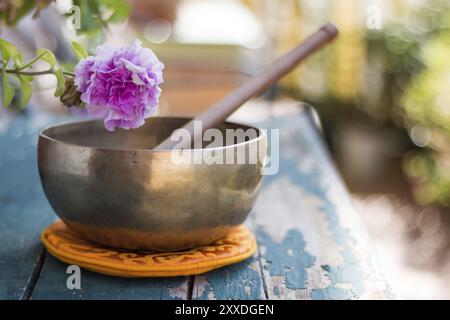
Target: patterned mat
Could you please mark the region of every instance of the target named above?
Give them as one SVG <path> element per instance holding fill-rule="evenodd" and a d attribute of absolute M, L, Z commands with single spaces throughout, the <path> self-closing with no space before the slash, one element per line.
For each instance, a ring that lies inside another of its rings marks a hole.
<path fill-rule="evenodd" d="M 115 276 L 128 277 L 165 277 L 200 274 L 211 270 L 242 261 L 253 255 L 256 249 L 256 241 L 251 231 L 243 225 L 223 238 L 203 247 L 177 252 L 134 252 L 105 247 L 92 243 L 80 238 L 66 227 L 63 222 L 59 221 L 50 225 L 43 231 L 41 238 L 46 248 L 54 257 L 68 264 L 75 264 L 92 271 Z"/>

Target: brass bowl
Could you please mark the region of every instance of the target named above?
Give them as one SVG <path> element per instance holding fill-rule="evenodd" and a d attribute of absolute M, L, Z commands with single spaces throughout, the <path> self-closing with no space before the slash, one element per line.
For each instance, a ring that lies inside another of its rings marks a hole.
<path fill-rule="evenodd" d="M 89 121 L 53 126 L 40 132 L 38 147 L 38 165 L 44 192 L 53 209 L 69 228 L 87 240 L 111 247 L 138 250 L 174 251 L 205 245 L 219 239 L 232 229 L 243 223 L 254 204 L 261 184 L 264 159 L 251 163 L 235 164 L 180 163 L 173 160 L 173 150 L 152 151 L 154 147 L 174 130 L 186 123 L 190 119 L 153 117 L 144 126 L 134 130 L 117 130 L 113 133 L 106 131 L 101 121 Z M 227 129 L 254 129 L 257 133 L 254 138 L 223 146 L 183 150 L 183 155 L 195 156 L 215 155 L 220 151 L 230 152 L 235 155 L 239 152 L 250 152 L 255 145 L 266 157 L 267 145 L 266 137 L 259 129 L 228 122 L 217 128 L 223 132 Z"/>

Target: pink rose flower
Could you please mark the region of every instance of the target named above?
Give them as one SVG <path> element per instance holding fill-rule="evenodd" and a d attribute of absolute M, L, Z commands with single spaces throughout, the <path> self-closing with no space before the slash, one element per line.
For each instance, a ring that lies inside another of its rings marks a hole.
<path fill-rule="evenodd" d="M 97 48 L 95 56 L 91 56 L 79 62 L 75 68 L 75 86 L 81 94 L 81 100 L 87 104 L 88 113 L 104 119 L 105 128 L 110 131 L 114 131 L 116 127 L 127 129 L 136 128 L 143 125 L 146 119 L 156 111 L 161 90 L 159 86 L 163 81 L 162 71 L 164 66 L 150 49 L 142 47 L 140 41 L 136 41 L 123 48 L 107 44 L 102 45 Z"/>

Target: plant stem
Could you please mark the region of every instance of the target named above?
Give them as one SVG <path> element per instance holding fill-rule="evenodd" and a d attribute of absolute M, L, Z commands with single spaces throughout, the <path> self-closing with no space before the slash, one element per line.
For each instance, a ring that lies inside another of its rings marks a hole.
<path fill-rule="evenodd" d="M 28 75 L 33 76 L 49 74 L 54 74 L 53 69 L 50 68 L 50 69 L 39 71 L 22 71 L 19 69 L 5 69 L 6 73 L 22 75 Z M 69 76 L 73 77 L 76 75 L 73 73 L 64 71 L 63 74 Z"/>
<path fill-rule="evenodd" d="M 53 72 L 53 70 L 51 69 L 39 71 L 21 71 L 14 69 L 5 69 L 6 73 L 22 75 L 27 75 L 34 76 L 48 74 L 52 74 Z"/>
<path fill-rule="evenodd" d="M 21 70 L 25 69 L 29 67 L 35 63 L 37 61 L 48 52 L 46 51 L 44 52 L 43 52 L 31 60 L 26 64 L 17 69 L 18 70 L 20 71 Z"/>

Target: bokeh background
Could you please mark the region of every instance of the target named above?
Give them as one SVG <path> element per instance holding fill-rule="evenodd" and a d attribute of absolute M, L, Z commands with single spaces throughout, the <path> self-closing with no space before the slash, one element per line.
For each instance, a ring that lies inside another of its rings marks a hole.
<path fill-rule="evenodd" d="M 450 299 L 450 0 L 228 0 L 158 0 L 108 1 L 69 0 L 65 1 L 35 1 L 42 4 L 43 9 L 35 19 L 26 11 L 14 25 L 1 25 L 1 36 L 15 43 L 26 55 L 41 47 L 51 48 L 66 65 L 75 63 L 67 41 L 75 38 L 92 50 L 103 41 L 125 45 L 137 37 L 155 51 L 166 65 L 165 80 L 159 114 L 194 116 L 234 88 L 247 77 L 293 46 L 326 21 L 334 21 L 341 31 L 337 41 L 299 67 L 262 98 L 249 103 L 234 117 L 247 121 L 259 122 L 269 115 L 295 112 L 294 102 L 300 100 L 313 104 L 320 116 L 326 141 L 354 199 L 355 205 L 370 234 L 390 281 L 401 298 L 419 298 Z M 0 110 L 0 127 L 15 111 L 37 114 L 75 112 L 64 107 L 53 97 L 54 79 L 50 77 L 41 77 L 37 83 L 30 107 L 24 110 Z M 105 32 L 103 16 L 97 10 L 103 6 L 114 9 Z M 15 1 L 0 1 L 0 13 L 12 9 L 6 5 Z M 81 8 L 79 19 L 74 18 L 73 3 Z M 72 30 L 75 24 L 80 30 Z"/>

